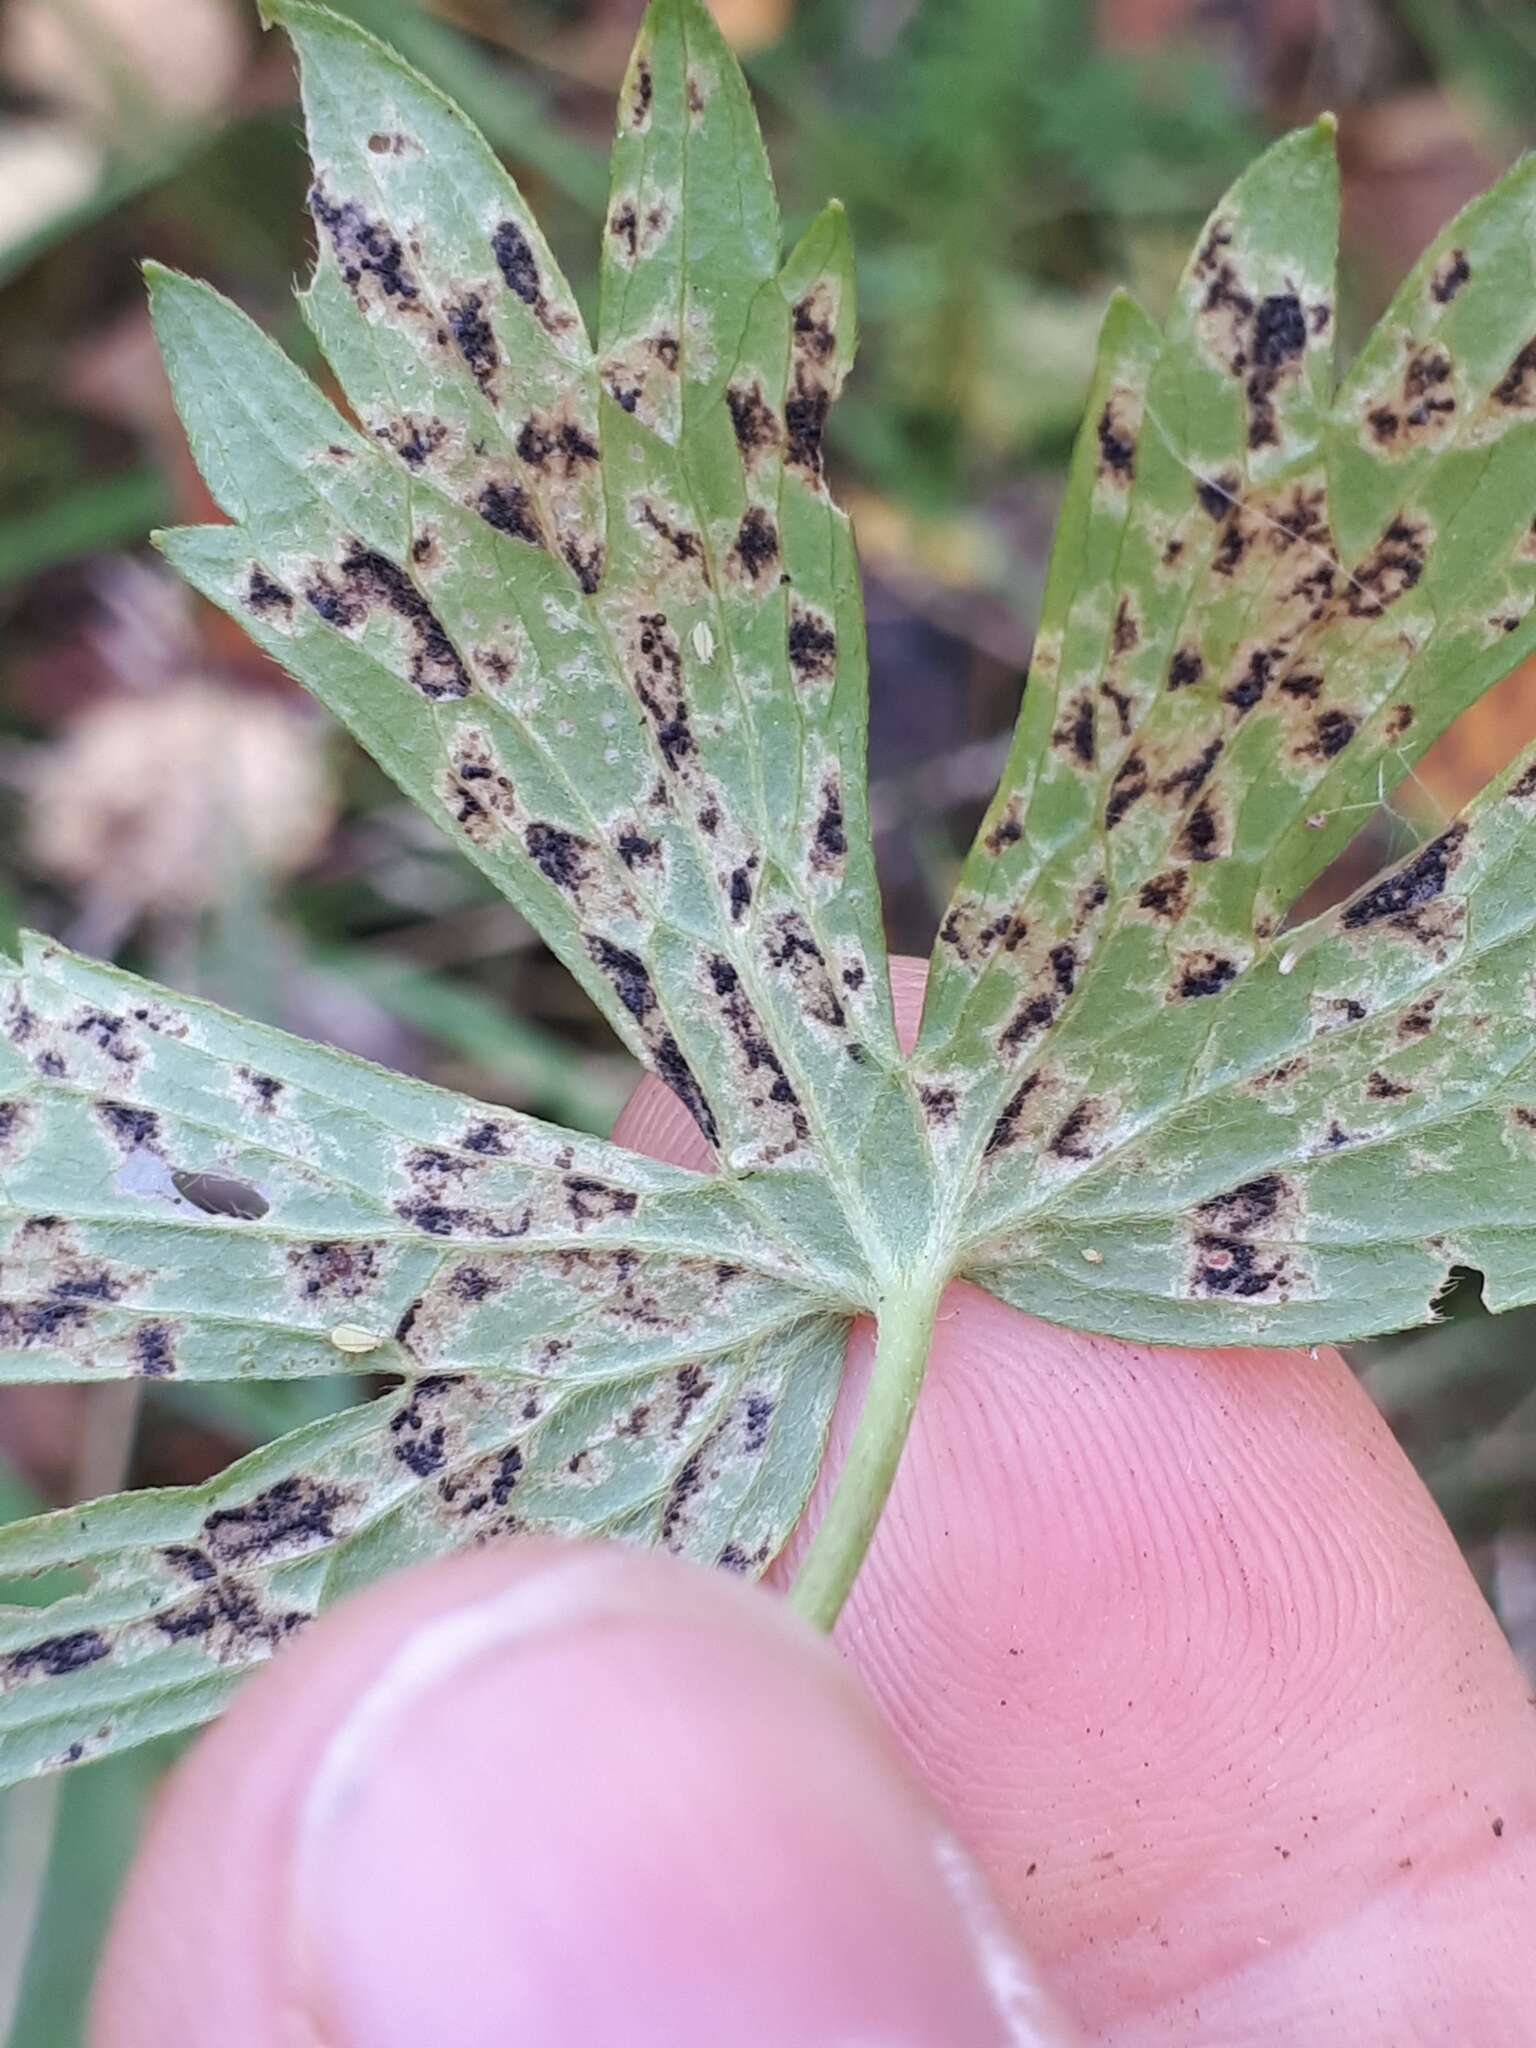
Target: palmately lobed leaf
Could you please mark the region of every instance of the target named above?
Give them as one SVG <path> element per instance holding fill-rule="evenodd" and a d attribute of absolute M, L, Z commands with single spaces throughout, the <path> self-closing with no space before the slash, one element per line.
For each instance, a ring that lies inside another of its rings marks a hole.
<path fill-rule="evenodd" d="M 1453 1265 L 1479 1268 L 1491 1307 L 1536 1300 L 1536 756 L 1338 911 L 1293 929 L 1295 903 L 1437 733 L 1536 643 L 1536 344 L 1531 324 L 1536 168 L 1524 163 L 1444 231 L 1334 389 L 1336 179 L 1330 122 L 1282 139 L 1237 183 L 1205 226 L 1162 325 L 1121 296 L 1109 305 L 1012 751 L 940 929 L 917 1051 L 896 1046 L 865 793 L 865 643 L 852 538 L 823 473 L 826 420 L 854 355 L 853 271 L 846 222 L 831 206 L 788 255 L 746 85 L 700 0 L 653 0 L 621 93 L 595 342 L 515 185 L 461 114 L 378 43 L 307 0 L 269 0 L 297 48 L 312 158 L 317 267 L 300 301 L 346 405 L 333 404 L 231 304 L 185 277 L 151 272 L 154 318 L 192 447 L 227 523 L 162 536 L 169 559 L 320 698 L 531 921 L 715 1148 L 715 1171 L 696 1175 L 363 1065 L 34 942 L 0 977 L 0 1361 L 11 1378 L 278 1378 L 359 1366 L 392 1382 L 372 1401 L 278 1439 L 200 1488 L 131 1493 L 0 1531 L 0 1572 L 74 1568 L 84 1589 L 0 1618 L 0 1780 L 194 1723 L 331 1598 L 411 1560 L 518 1530 L 612 1534 L 752 1573 L 782 1548 L 815 1482 L 853 1315 L 881 1320 L 870 1404 L 802 1577 L 806 1611 L 829 1620 L 859 1561 L 911 1417 L 938 1292 L 963 1273 L 1033 1314 L 1146 1342 L 1311 1344 L 1423 1321 Z"/>

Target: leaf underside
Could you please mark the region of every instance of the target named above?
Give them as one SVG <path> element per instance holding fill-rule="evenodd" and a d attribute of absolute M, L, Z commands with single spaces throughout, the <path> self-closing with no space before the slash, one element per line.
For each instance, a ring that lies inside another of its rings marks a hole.
<path fill-rule="evenodd" d="M 1536 765 L 1522 760 L 1442 833 L 1333 914 L 1292 928 L 1291 908 L 1434 737 L 1536 643 L 1535 168 L 1523 163 L 1439 238 L 1336 389 L 1332 370 L 1337 185 L 1328 123 L 1277 143 L 1216 209 L 1161 327 L 1123 298 L 1110 305 L 1011 756 L 940 930 L 917 1050 L 896 1045 L 866 803 L 864 634 L 851 535 L 823 480 L 823 431 L 854 351 L 851 250 L 834 206 L 784 259 L 775 198 L 744 82 L 699 0 L 655 0 L 622 90 L 595 343 L 516 187 L 462 115 L 374 40 L 316 6 L 273 0 L 298 52 L 315 177 L 316 271 L 300 302 L 340 389 L 333 404 L 226 300 L 172 272 L 151 273 L 154 317 L 192 449 L 228 523 L 161 536 L 170 561 L 319 697 L 529 919 L 714 1146 L 717 1170 L 698 1175 L 377 1070 L 32 941 L 0 980 L 0 1364 L 10 1379 L 285 1377 L 361 1366 L 391 1390 L 268 1445 L 201 1488 L 137 1492 L 0 1531 L 0 1573 L 75 1567 L 84 1590 L 0 1617 L 0 1781 L 205 1719 L 237 1680 L 335 1595 L 408 1561 L 516 1529 L 609 1534 L 756 1572 L 783 1546 L 817 1475 L 851 1317 L 960 1274 L 1047 1319 L 1143 1341 L 1280 1344 L 1348 1339 L 1425 1319 L 1452 1265 L 1476 1266 L 1492 1307 L 1536 1299 Z"/>

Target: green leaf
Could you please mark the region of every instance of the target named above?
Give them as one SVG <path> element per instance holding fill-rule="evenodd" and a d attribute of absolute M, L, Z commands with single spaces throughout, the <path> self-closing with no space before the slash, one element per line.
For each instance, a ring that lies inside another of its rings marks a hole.
<path fill-rule="evenodd" d="M 1337 191 L 1329 122 L 1281 140 L 1236 184 L 1202 233 L 1164 324 L 1112 302 L 1053 557 L 1034 665 L 1006 769 L 941 928 L 917 1051 L 896 1047 L 866 804 L 864 639 L 851 537 L 823 477 L 822 428 L 854 353 L 853 275 L 844 216 L 831 206 L 788 257 L 744 82 L 700 0 L 653 0 L 621 96 L 595 346 L 515 186 L 461 113 L 372 38 L 305 0 L 270 0 L 298 50 L 314 166 L 317 267 L 302 302 L 349 409 L 331 403 L 226 300 L 154 269 L 153 314 L 194 453 L 229 523 L 163 536 L 167 555 L 325 703 L 536 927 L 715 1148 L 698 1174 L 372 1069 L 34 942 L 0 974 L 0 1366 L 13 1378 L 171 1377 L 193 1384 L 383 1372 L 399 1385 L 265 1445 L 202 1488 L 132 1493 L 0 1531 L 0 1572 L 84 1571 L 86 1589 L 0 1614 L 0 1779 L 192 1724 L 330 1599 L 407 1561 L 517 1529 L 608 1534 L 755 1571 L 786 1541 L 815 1480 L 851 1317 L 879 1319 L 866 1407 L 792 1597 L 829 1623 L 856 1572 L 902 1452 L 942 1286 L 964 1274 L 1035 1314 L 1144 1341 L 1276 1344 L 1350 1338 L 1426 1320 L 1452 1266 L 1476 1266 L 1490 1307 L 1536 1300 L 1536 759 L 1519 762 L 1460 819 L 1329 917 L 1290 929 L 1296 900 L 1422 748 L 1536 641 L 1536 340 L 1529 338 L 1536 169 L 1521 165 L 1437 241 L 1336 393 L 1332 365 Z"/>

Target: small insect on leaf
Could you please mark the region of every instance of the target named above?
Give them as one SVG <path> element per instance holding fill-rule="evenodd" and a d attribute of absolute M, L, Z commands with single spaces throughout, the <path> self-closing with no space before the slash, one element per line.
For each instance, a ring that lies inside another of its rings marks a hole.
<path fill-rule="evenodd" d="M 381 1348 L 387 1340 L 383 1335 L 355 1324 L 342 1323 L 335 1326 L 329 1331 L 329 1340 L 337 1350 L 350 1355 L 366 1355 Z"/>
<path fill-rule="evenodd" d="M 208 1215 L 255 1221 L 266 1214 L 270 1205 L 258 1189 L 246 1182 L 214 1172 L 173 1170 L 170 1177 L 177 1193 L 195 1208 Z"/>
<path fill-rule="evenodd" d="M 613 1537 L 757 1574 L 782 1550 L 817 1479 L 853 1317 L 880 1325 L 858 1437 L 790 1596 L 829 1625 L 858 1569 L 910 1424 L 941 1289 L 964 1276 L 1035 1316 L 1144 1343 L 1313 1346 L 1425 1321 L 1453 1265 L 1477 1268 L 1490 1309 L 1536 1299 L 1536 757 L 1522 758 L 1446 829 L 1326 917 L 1295 926 L 1297 900 L 1439 731 L 1536 646 L 1536 345 L 1527 280 L 1536 161 L 1518 165 L 1430 248 L 1341 382 L 1334 371 L 1337 182 L 1330 122 L 1283 138 L 1238 181 L 1203 227 L 1164 322 L 1120 296 L 1109 306 L 1010 754 L 938 932 L 916 1050 L 897 1044 L 867 808 L 865 636 L 851 532 L 829 489 L 834 405 L 855 351 L 854 277 L 845 217 L 829 206 L 788 253 L 744 81 L 701 0 L 652 0 L 622 93 L 594 336 L 516 185 L 459 111 L 376 40 L 308 0 L 265 0 L 298 52 L 311 157 L 315 268 L 300 304 L 345 410 L 210 288 L 151 265 L 152 314 L 189 442 L 226 523 L 160 535 L 168 559 L 322 701 L 542 936 L 697 1128 L 711 1165 L 694 1173 L 365 1065 L 32 940 L 0 969 L 0 1370 L 11 1380 L 334 1376 L 338 1353 L 389 1367 L 389 1390 L 268 1444 L 201 1487 L 128 1494 L 0 1530 L 0 1573 L 82 1568 L 89 1589 L 0 1616 L 0 1782 L 199 1721 L 333 1597 L 410 1561 L 524 1532 Z"/>

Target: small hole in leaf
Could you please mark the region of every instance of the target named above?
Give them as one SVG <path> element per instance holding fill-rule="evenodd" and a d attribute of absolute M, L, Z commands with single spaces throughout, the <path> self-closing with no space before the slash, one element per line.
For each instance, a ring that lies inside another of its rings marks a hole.
<path fill-rule="evenodd" d="M 209 1215 L 245 1220 L 256 1220 L 268 1212 L 270 1204 L 260 1191 L 250 1184 L 232 1177 L 204 1171 L 172 1171 L 171 1179 L 177 1193 L 194 1207 Z"/>

